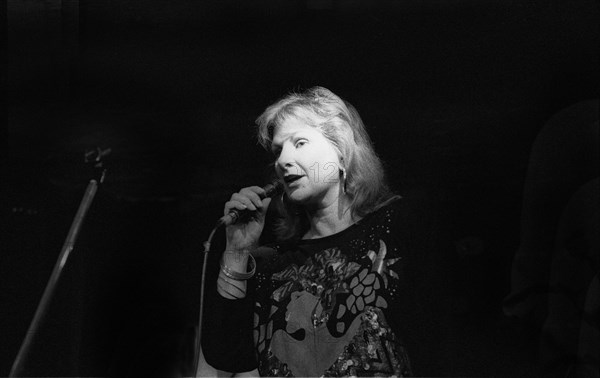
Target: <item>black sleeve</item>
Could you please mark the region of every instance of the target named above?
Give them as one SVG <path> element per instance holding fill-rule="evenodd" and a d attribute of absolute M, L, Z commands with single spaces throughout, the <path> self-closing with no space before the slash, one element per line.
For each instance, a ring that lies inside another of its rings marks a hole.
<path fill-rule="evenodd" d="M 202 332 L 202 349 L 206 360 L 212 367 L 229 372 L 243 372 L 255 369 L 257 364 L 253 348 L 253 302 L 251 294 L 240 300 L 231 300 L 224 298 L 216 292 L 216 288 L 212 287 L 206 299 Z"/>

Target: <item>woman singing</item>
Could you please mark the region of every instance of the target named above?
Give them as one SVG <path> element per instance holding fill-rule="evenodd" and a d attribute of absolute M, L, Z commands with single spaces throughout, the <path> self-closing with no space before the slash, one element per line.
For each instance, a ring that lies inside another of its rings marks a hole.
<path fill-rule="evenodd" d="M 203 350 L 207 362 L 215 368 L 231 372 L 250 372 L 263 376 L 407 376 L 413 375 L 410 362 L 411 346 L 419 341 L 411 334 L 410 313 L 414 306 L 410 277 L 411 248 L 403 200 L 391 192 L 386 183 L 382 164 L 375 152 L 362 120 L 353 106 L 325 88 L 315 87 L 301 93 L 292 93 L 267 108 L 257 121 L 259 142 L 273 153 L 275 173 L 284 184 L 284 194 L 273 198 L 265 198 L 261 187 L 247 187 L 232 195 L 223 208 L 226 215 L 233 209 L 249 210 L 252 216 L 226 228 L 226 248 L 222 257 L 215 299 L 209 303 L 204 331 Z M 274 223 L 278 241 L 270 245 L 258 247 L 270 201 L 280 209 L 281 217 Z"/>

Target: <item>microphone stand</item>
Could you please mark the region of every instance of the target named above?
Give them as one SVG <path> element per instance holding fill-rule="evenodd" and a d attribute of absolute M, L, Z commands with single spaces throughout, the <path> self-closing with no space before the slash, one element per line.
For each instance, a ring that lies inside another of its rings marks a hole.
<path fill-rule="evenodd" d="M 84 219 L 97 191 L 99 183 L 103 183 L 106 171 L 103 167 L 102 157 L 110 153 L 110 149 L 104 150 L 98 149 L 85 152 L 85 163 L 93 163 L 95 169 L 100 173 L 98 178 L 91 179 L 88 184 L 77 212 L 74 218 L 69 231 L 51 275 L 26 334 L 25 338 L 9 373 L 9 377 L 18 377 L 22 373 L 24 363 L 30 351 L 33 340 L 38 331 L 44 317 L 48 309 L 64 267 L 73 249 Z"/>

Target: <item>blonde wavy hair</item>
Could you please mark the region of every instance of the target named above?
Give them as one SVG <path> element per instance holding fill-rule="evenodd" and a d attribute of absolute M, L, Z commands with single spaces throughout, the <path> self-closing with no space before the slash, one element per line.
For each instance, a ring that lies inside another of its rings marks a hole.
<path fill-rule="evenodd" d="M 382 162 L 374 150 L 373 145 L 362 120 L 354 107 L 326 88 L 317 86 L 300 93 L 292 92 L 268 107 L 256 120 L 258 142 L 270 152 L 274 129 L 290 118 L 295 118 L 319 130 L 333 145 L 346 172 L 345 191 L 350 200 L 349 210 L 353 218 L 361 218 L 393 200 L 399 197 L 392 192 L 388 186 Z M 280 208 L 281 218 L 274 222 L 274 231 L 279 240 L 299 239 L 308 228 L 308 220 L 300 209 L 287 201 L 281 201 L 285 204 Z"/>

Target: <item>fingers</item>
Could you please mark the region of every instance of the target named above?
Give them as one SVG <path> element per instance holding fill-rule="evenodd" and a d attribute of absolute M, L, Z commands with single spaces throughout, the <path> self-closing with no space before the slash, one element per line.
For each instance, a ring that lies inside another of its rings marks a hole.
<path fill-rule="evenodd" d="M 265 192 L 263 188 L 256 186 L 244 188 L 239 192 L 232 195 L 230 200 L 225 205 L 224 214 L 228 214 L 231 209 L 245 210 L 247 209 L 251 211 L 261 211 L 266 208 L 265 205 L 268 206 L 269 200 L 265 203 L 262 197 L 264 197 Z"/>

